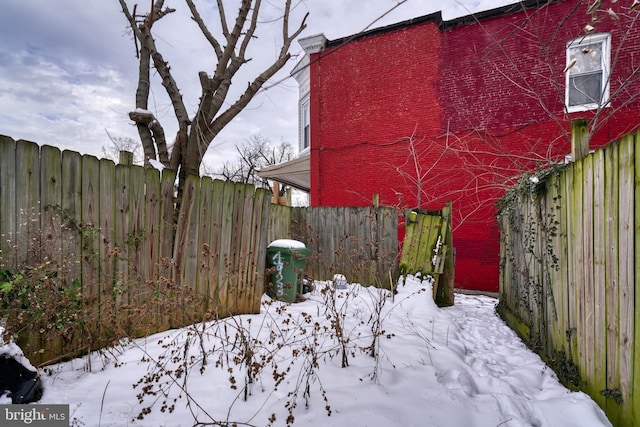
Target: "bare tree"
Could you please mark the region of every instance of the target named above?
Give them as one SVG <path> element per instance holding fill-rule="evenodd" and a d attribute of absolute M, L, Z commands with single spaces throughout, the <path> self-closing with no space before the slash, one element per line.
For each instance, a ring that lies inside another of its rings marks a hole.
<path fill-rule="evenodd" d="M 237 100 L 229 105 L 227 99 L 234 78 L 240 69 L 252 59 L 247 56 L 247 48 L 256 35 L 262 0 L 241 0 L 238 11 L 232 23 L 228 18 L 223 0 L 216 1 L 219 18 L 220 34 L 216 36 L 206 25 L 193 0 L 185 0 L 193 19 L 215 55 L 216 64 L 212 74 L 203 71 L 199 72 L 201 93 L 195 114 L 190 118 L 177 82 L 166 59 L 159 50 L 152 31 L 154 24 L 176 10 L 164 6 L 164 0 L 152 0 L 151 11 L 142 15 L 138 14 L 136 5 L 131 11 L 124 0 L 118 0 L 133 32 L 139 63 L 138 85 L 136 93 L 136 109 L 128 115 L 136 123 L 144 151 L 145 165 L 152 159 L 157 159 L 168 167 L 178 171 L 180 194 L 186 175 L 198 174 L 203 157 L 210 144 L 223 128 L 245 108 L 266 82 L 287 63 L 291 55 L 289 51 L 292 42 L 306 26 L 306 16 L 290 31 L 289 18 L 292 0 L 285 0 L 282 12 L 282 38 L 278 55 L 270 64 L 251 81 Z M 170 156 L 163 128 L 158 119 L 148 108 L 150 89 L 150 72 L 152 65 L 158 74 L 169 98 L 178 123 L 178 129 Z"/>
<path fill-rule="evenodd" d="M 102 153 L 105 158 L 110 159 L 117 163 L 119 160 L 120 152 L 125 151 L 133 154 L 133 164 L 142 164 L 143 160 L 142 149 L 139 142 L 131 137 L 115 136 L 111 135 L 105 128 L 105 132 L 106 132 L 110 141 L 110 144 L 102 147 Z"/>
<path fill-rule="evenodd" d="M 274 144 L 267 138 L 261 135 L 253 135 L 240 144 L 235 146 L 238 156 L 236 160 L 232 161 L 228 161 L 218 168 L 207 171 L 205 168 L 205 174 L 218 178 L 232 181 L 245 183 L 270 189 L 269 180 L 258 176 L 256 172 L 264 167 L 278 164 L 290 160 L 294 157 L 294 151 L 292 146 L 289 142 L 282 141 L 278 144 Z"/>

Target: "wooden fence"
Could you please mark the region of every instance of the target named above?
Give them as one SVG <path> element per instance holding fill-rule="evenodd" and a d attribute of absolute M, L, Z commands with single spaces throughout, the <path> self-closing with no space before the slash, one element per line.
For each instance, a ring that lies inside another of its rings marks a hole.
<path fill-rule="evenodd" d="M 349 282 L 386 287 L 390 286 L 389 280 L 390 274 L 394 281 L 398 276 L 398 209 L 387 207 L 289 207 L 272 204 L 269 228 L 269 241 L 280 239 L 293 239 L 303 242 L 310 251 L 305 274 L 316 280 L 331 280 L 335 273 L 344 274 Z"/>
<path fill-rule="evenodd" d="M 95 315 L 89 321 L 111 316 L 131 323 L 128 334 L 140 335 L 180 325 L 201 318 L 205 312 L 221 316 L 231 313 L 254 313 L 259 311 L 265 265 L 267 229 L 270 201 L 267 192 L 247 185 L 194 177 L 187 179 L 181 208 L 176 217 L 174 198 L 175 173 L 128 165 L 116 165 L 111 161 L 23 141 L 2 137 L 0 141 L 0 230 L 1 270 L 23 274 L 41 270 L 51 277 L 67 276 L 66 284 L 79 283 L 80 287 L 72 291 L 83 297 L 83 303 L 94 305 Z M 25 351 L 39 354 L 36 364 L 58 356 L 80 345 L 69 336 L 44 338 L 32 335 Z M 160 296 L 165 296 L 164 311 L 140 309 L 158 300 Z M 105 327 L 102 320 L 100 327 L 87 325 L 74 335 L 94 333 Z M 200 299 L 197 303 L 184 301 L 186 288 Z M 110 325 L 116 327 L 116 319 Z"/>
<path fill-rule="evenodd" d="M 449 306 L 454 304 L 454 254 L 451 219 L 452 203 L 448 202 L 442 210 L 422 212 L 416 211 L 409 211 L 405 213 L 406 230 L 400 262 L 400 269 L 402 273 L 415 273 L 419 272 L 424 275 L 431 275 L 433 279 L 433 298 L 439 306 Z"/>
<path fill-rule="evenodd" d="M 311 260 L 307 272 L 312 278 L 331 280 L 336 273 L 344 274 L 349 282 L 359 283 L 363 285 L 368 285 L 389 287 L 390 275 L 394 281 L 397 277 L 398 265 L 398 212 L 395 208 L 367 206 L 369 207 L 330 207 L 296 208 L 292 210 L 291 234 L 293 238 L 304 242 L 311 251 Z"/>
<path fill-rule="evenodd" d="M 199 320 L 206 316 L 225 316 L 232 313 L 254 313 L 259 311 L 265 283 L 266 249 L 270 241 L 280 238 L 293 238 L 304 242 L 312 251 L 306 272 L 315 279 L 331 279 L 334 272 L 344 273 L 350 281 L 366 284 L 384 284 L 390 273 L 396 274 L 398 251 L 398 212 L 391 208 L 293 208 L 271 204 L 269 195 L 265 190 L 242 184 L 195 177 L 188 178 L 179 212 L 175 212 L 175 173 L 128 165 L 116 165 L 112 161 L 0 136 L 0 272 L 56 275 L 56 281 L 64 273 L 68 284 L 76 283 L 73 295 L 81 295 L 86 311 L 75 330 L 43 329 L 42 333 L 31 330 L 24 334 L 21 345 L 34 364 L 42 364 L 76 352 L 96 349 L 101 343 L 93 338 L 99 335 L 143 335 Z M 4 293 L 0 302 L 7 304 Z"/>
<path fill-rule="evenodd" d="M 507 320 L 549 363 L 566 383 L 587 392 L 605 411 L 613 424 L 619 426 L 639 426 L 640 419 L 640 277 L 637 273 L 640 262 L 640 135 L 632 134 L 562 168 L 558 168 L 534 179 L 526 179 L 503 199 L 498 217 L 501 227 L 501 252 L 500 311 Z"/>
<path fill-rule="evenodd" d="M 402 257 L 399 261 L 399 243 L 398 234 L 400 213 L 396 208 L 382 207 L 336 207 L 288 208 L 272 204 L 272 221 L 270 225 L 270 239 L 289 238 L 301 241 L 312 250 L 306 273 L 314 278 L 324 280 L 332 278 L 335 273 L 344 273 L 349 281 L 369 285 L 388 287 L 396 281 L 399 273 L 431 275 L 434 279 L 434 299 L 440 306 L 454 305 L 454 263 L 451 221 L 451 202 L 441 210 L 420 213 L 412 211 L 404 212 L 405 234 L 402 245 Z"/>

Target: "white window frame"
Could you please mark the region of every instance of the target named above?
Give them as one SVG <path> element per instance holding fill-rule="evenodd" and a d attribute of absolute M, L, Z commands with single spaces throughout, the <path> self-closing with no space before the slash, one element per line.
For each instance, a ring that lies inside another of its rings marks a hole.
<path fill-rule="evenodd" d="M 311 136 L 310 109 L 310 96 L 306 96 L 300 100 L 299 105 L 299 121 L 300 125 L 299 142 L 299 152 L 302 152 L 310 148 Z"/>
<path fill-rule="evenodd" d="M 567 69 L 565 73 L 565 103 L 568 113 L 593 110 L 608 106 L 609 105 L 610 87 L 609 83 L 610 79 L 611 36 L 609 33 L 587 35 L 570 41 L 566 44 L 566 63 Z M 569 103 L 573 76 L 586 75 L 589 73 L 576 74 L 575 69 L 571 66 L 572 60 L 572 53 L 585 49 L 594 44 L 601 44 L 601 62 L 600 66 L 601 78 L 601 90 L 599 102 L 571 105 Z"/>

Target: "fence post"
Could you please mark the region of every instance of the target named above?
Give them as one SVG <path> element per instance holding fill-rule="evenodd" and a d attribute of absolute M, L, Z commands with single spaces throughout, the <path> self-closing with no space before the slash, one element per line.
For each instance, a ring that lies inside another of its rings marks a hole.
<path fill-rule="evenodd" d="M 448 247 L 445 256 L 446 258 L 443 273 L 440 281 L 439 292 L 436 299 L 436 303 L 440 306 L 450 306 L 454 305 L 454 291 L 455 283 L 454 279 L 455 271 L 455 251 L 452 234 L 452 202 L 450 199 L 442 210 L 442 215 L 445 220 L 446 226 L 444 232 L 445 237 L 444 244 Z"/>
<path fill-rule="evenodd" d="M 120 151 L 119 154 L 119 164 L 124 165 L 129 165 L 129 166 L 133 165 L 133 152 L 124 151 Z"/>
<path fill-rule="evenodd" d="M 571 137 L 572 159 L 574 162 L 587 156 L 589 152 L 589 127 L 587 119 L 577 119 L 571 122 Z"/>

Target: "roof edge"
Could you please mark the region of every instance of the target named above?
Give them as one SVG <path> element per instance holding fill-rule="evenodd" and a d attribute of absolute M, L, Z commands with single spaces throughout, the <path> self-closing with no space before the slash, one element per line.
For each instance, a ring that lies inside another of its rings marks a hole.
<path fill-rule="evenodd" d="M 442 22 L 442 15 L 440 11 L 396 23 L 373 29 L 336 39 L 326 41 L 326 47 L 330 47 L 343 44 L 347 42 L 380 34 L 397 30 L 410 26 L 421 24 L 427 22 L 435 22 L 440 26 Z"/>
<path fill-rule="evenodd" d="M 435 22 L 441 30 L 446 30 L 468 24 L 472 24 L 484 20 L 511 14 L 535 7 L 540 7 L 563 0 L 523 0 L 519 2 L 459 17 L 446 21 L 442 19 L 442 12 L 440 11 L 374 29 L 332 40 L 326 40 L 325 45 L 326 48 L 344 44 L 348 42 L 381 34 L 428 22 Z"/>
<path fill-rule="evenodd" d="M 467 15 L 441 22 L 440 27 L 443 31 L 444 30 L 467 24 L 472 24 L 482 20 L 494 18 L 515 13 L 529 9 L 548 5 L 552 3 L 558 2 L 558 0 L 523 0 L 518 2 L 496 8 Z"/>

